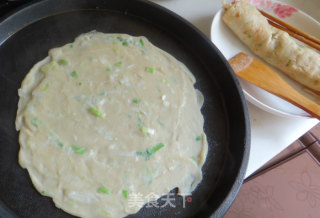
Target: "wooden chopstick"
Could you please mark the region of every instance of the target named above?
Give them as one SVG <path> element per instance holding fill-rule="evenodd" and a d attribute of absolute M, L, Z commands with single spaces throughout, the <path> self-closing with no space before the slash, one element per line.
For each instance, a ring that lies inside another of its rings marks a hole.
<path fill-rule="evenodd" d="M 287 32 L 288 34 L 297 39 L 320 51 L 320 40 L 317 38 L 298 29 L 299 28 L 294 27 L 275 17 L 261 10 L 259 10 L 263 16 L 264 15 L 268 20 L 269 24 L 275 27 Z"/>
<path fill-rule="evenodd" d="M 314 48 L 320 51 L 320 44 L 317 44 L 317 43 L 310 40 L 288 29 L 287 29 L 284 27 L 276 23 L 271 20 L 268 19 L 269 24 L 277 28 L 287 32 L 289 35 Z"/>

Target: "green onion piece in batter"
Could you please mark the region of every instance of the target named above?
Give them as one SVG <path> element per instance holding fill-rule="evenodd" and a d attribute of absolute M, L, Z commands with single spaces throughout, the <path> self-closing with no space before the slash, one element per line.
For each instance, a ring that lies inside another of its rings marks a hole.
<path fill-rule="evenodd" d="M 129 193 L 128 190 L 122 190 L 122 193 L 123 197 L 127 199 L 129 197 Z"/>
<path fill-rule="evenodd" d="M 48 82 L 43 89 L 42 87 L 42 91 L 44 92 L 48 90 L 49 86 Z"/>
<path fill-rule="evenodd" d="M 197 136 L 196 139 L 196 141 L 201 141 L 202 137 L 201 136 Z"/>
<path fill-rule="evenodd" d="M 98 192 L 105 194 L 109 194 L 109 190 L 103 186 L 101 186 L 98 188 Z"/>
<path fill-rule="evenodd" d="M 145 172 L 144 175 L 145 173 L 144 179 L 147 183 L 149 186 L 151 184 L 153 179 L 153 175 L 151 174 L 153 174 L 148 167 L 145 168 Z"/>
<path fill-rule="evenodd" d="M 71 74 L 72 77 L 74 78 L 78 78 L 78 73 L 75 71 L 74 70 Z"/>
<path fill-rule="evenodd" d="M 120 62 L 119 60 L 115 65 L 115 66 L 120 67 L 122 64 L 121 60 Z"/>
<path fill-rule="evenodd" d="M 144 155 L 144 152 L 140 151 L 136 151 L 136 155 L 140 156 Z"/>
<path fill-rule="evenodd" d="M 154 68 L 152 67 L 146 67 L 146 69 L 145 70 L 150 73 L 154 73 Z"/>
<path fill-rule="evenodd" d="M 105 69 L 107 72 L 110 72 L 111 70 L 109 67 Z"/>
<path fill-rule="evenodd" d="M 47 72 L 51 70 L 56 71 L 57 71 L 59 67 L 57 63 L 54 61 L 52 61 L 48 63 L 41 67 L 40 70 L 43 72 Z"/>
<path fill-rule="evenodd" d="M 91 107 L 90 109 L 89 107 L 89 112 L 94 115 L 102 118 L 105 116 L 104 114 L 95 108 Z"/>
<path fill-rule="evenodd" d="M 102 97 L 107 95 L 107 91 L 103 91 L 99 93 L 99 96 L 103 96 Z"/>
<path fill-rule="evenodd" d="M 139 99 L 133 99 L 132 102 L 136 104 L 138 104 L 142 101 Z"/>
<path fill-rule="evenodd" d="M 106 216 L 107 217 L 111 217 L 113 215 L 107 211 L 103 210 L 102 211 Z"/>
<path fill-rule="evenodd" d="M 170 82 L 166 79 L 163 79 L 162 82 L 166 84 Z"/>
<path fill-rule="evenodd" d="M 164 126 L 164 123 L 160 120 L 158 120 L 158 124 L 161 126 Z"/>
<path fill-rule="evenodd" d="M 142 39 L 140 39 L 139 42 L 142 48 L 143 46 L 144 48 L 144 43 Z"/>
<path fill-rule="evenodd" d="M 82 155 L 86 152 L 86 148 L 80 147 L 75 145 L 71 145 L 72 150 L 76 152 L 78 154 Z"/>
<path fill-rule="evenodd" d="M 162 143 L 160 143 L 152 147 L 147 149 L 144 151 L 138 151 L 137 150 L 136 155 L 140 156 L 144 156 L 145 158 L 145 160 L 149 160 L 153 155 L 153 154 L 159 150 L 164 147 L 164 144 Z"/>
<path fill-rule="evenodd" d="M 196 157 L 192 156 L 191 159 L 196 163 L 198 163 L 198 161 Z"/>
<path fill-rule="evenodd" d="M 50 194 L 51 193 L 47 190 L 43 190 L 39 193 L 41 193 L 41 195 L 45 196 L 49 196 Z"/>
<path fill-rule="evenodd" d="M 144 126 L 143 125 L 140 129 L 143 134 L 146 134 L 147 132 L 147 128 Z"/>
<path fill-rule="evenodd" d="M 31 121 L 31 124 L 36 127 L 38 127 L 38 122 L 37 118 L 33 118 Z"/>
<path fill-rule="evenodd" d="M 72 44 L 70 44 L 69 47 L 72 48 L 75 46 Z"/>
<path fill-rule="evenodd" d="M 56 145 L 58 145 L 61 149 L 64 145 L 61 141 L 57 140 L 56 141 Z"/>
<path fill-rule="evenodd" d="M 82 85 L 82 82 L 78 82 L 77 85 L 80 86 Z"/>
<path fill-rule="evenodd" d="M 63 65 L 64 66 L 68 65 L 68 63 L 65 59 L 61 59 L 58 61 L 59 65 Z"/>
<path fill-rule="evenodd" d="M 140 117 L 138 117 L 138 126 L 139 128 L 142 128 L 143 125 L 142 119 Z M 139 115 L 138 115 L 139 116 Z"/>
<path fill-rule="evenodd" d="M 153 154 L 165 146 L 164 145 L 163 143 L 160 143 L 155 146 L 149 149 L 146 149 L 152 154 Z"/>
<path fill-rule="evenodd" d="M 116 54 L 119 50 L 119 48 L 118 47 L 114 47 L 113 50 Z"/>
<path fill-rule="evenodd" d="M 117 39 L 118 40 L 121 42 L 124 41 L 122 37 L 118 36 Z"/>
<path fill-rule="evenodd" d="M 122 43 L 123 46 L 128 46 L 128 42 L 125 41 L 123 42 Z"/>

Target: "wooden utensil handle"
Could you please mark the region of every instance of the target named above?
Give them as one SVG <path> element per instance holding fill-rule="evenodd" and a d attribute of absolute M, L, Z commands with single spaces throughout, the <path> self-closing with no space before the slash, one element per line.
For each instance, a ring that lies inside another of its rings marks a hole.
<path fill-rule="evenodd" d="M 240 53 L 233 58 L 229 62 L 234 71 L 238 76 L 255 85 L 283 99 L 304 110 L 310 114 L 314 117 L 320 119 L 320 106 L 313 101 L 306 97 L 301 94 L 286 82 L 279 74 L 274 71 L 269 67 L 261 62 L 251 57 L 244 53 Z"/>

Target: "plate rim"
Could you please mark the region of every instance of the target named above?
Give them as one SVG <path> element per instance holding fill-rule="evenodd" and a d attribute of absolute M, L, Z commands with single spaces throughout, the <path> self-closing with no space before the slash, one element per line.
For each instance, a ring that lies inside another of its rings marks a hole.
<path fill-rule="evenodd" d="M 291 118 L 295 118 L 312 119 L 312 116 L 308 113 L 294 105 L 284 100 L 279 97 L 272 94 L 258 87 L 254 87 L 254 88 L 263 92 L 268 95 L 272 96 L 272 98 L 276 98 L 276 99 L 288 104 L 296 109 L 302 111 L 298 113 L 291 113 L 287 111 L 280 110 L 276 108 L 273 107 L 267 103 L 258 99 L 250 94 L 246 89 L 242 87 L 242 90 L 244 93 L 246 100 L 255 106 L 261 109 L 262 110 L 275 115 L 283 117 Z M 216 42 L 214 38 L 214 33 L 216 26 L 222 23 L 222 25 L 226 26 L 226 25 L 222 20 L 222 13 L 224 9 L 223 6 L 221 7 L 213 17 L 210 28 L 210 38 L 213 43 L 217 43 Z M 310 21 L 318 24 L 320 29 L 320 22 L 319 22 L 314 18 L 308 14 L 292 5 L 276 0 L 268 0 L 272 3 L 278 3 L 282 5 L 286 5 L 291 6 L 297 9 L 298 11 L 297 10 L 298 15 L 301 15 Z M 243 84 L 248 84 L 252 86 L 254 86 L 255 85 L 248 83 L 250 82 L 245 81 L 240 78 L 237 78 L 240 80 L 240 84 L 245 83 Z M 249 48 L 245 45 L 248 49 L 249 51 L 253 53 Z M 269 65 L 271 65 L 267 63 L 263 60 L 265 64 Z M 277 18 L 282 19 L 284 18 L 277 17 Z M 238 37 L 236 38 L 240 41 L 241 41 Z M 224 55 L 223 51 L 220 52 Z M 269 98 L 268 96 L 265 98 Z M 232 34 L 234 34 L 233 31 Z"/>

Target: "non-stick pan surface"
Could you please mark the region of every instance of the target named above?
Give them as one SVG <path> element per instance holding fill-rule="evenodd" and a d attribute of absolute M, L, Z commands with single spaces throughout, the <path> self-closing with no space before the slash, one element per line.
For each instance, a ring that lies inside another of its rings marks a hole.
<path fill-rule="evenodd" d="M 199 31 L 182 18 L 163 8 L 147 1 L 137 0 L 46 0 L 34 2 L 9 16 L 0 23 L 0 215 L 6 217 L 30 217 L 34 218 L 53 217 L 73 217 L 55 207 L 50 198 L 42 196 L 34 189 L 28 174 L 26 170 L 21 168 L 18 163 L 18 133 L 15 129 L 14 123 L 16 114 L 18 98 L 17 91 L 25 75 L 34 64 L 45 57 L 49 49 L 60 46 L 73 41 L 79 34 L 95 30 L 107 33 L 125 33 L 137 36 L 146 36 L 152 43 L 168 52 L 181 61 L 191 70 L 197 79 L 196 86 L 204 95 L 205 100 L 202 112 L 205 118 L 205 131 L 207 135 L 209 144 L 209 153 L 203 169 L 203 180 L 187 201 L 183 202 L 182 197 L 176 196 L 173 207 L 169 205 L 163 208 L 142 208 L 134 217 L 203 217 L 208 216 L 221 217 L 230 206 L 242 183 L 248 160 L 250 133 L 247 108 L 238 83 L 226 61 L 212 43 Z"/>

